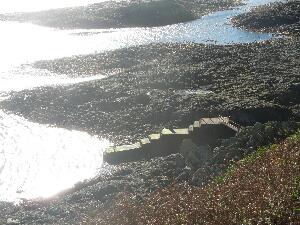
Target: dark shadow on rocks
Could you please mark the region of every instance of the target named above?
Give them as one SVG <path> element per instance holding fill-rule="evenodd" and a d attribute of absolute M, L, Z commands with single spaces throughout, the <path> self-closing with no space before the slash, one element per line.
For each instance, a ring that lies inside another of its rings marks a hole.
<path fill-rule="evenodd" d="M 289 120 L 292 116 L 292 113 L 288 109 L 280 107 L 269 107 L 265 106 L 267 107 L 252 108 L 248 109 L 240 109 L 231 113 L 230 114 L 230 118 L 234 121 L 243 126 L 248 126 L 253 125 L 257 122 L 264 123 L 270 121 L 285 121 Z"/>
<path fill-rule="evenodd" d="M 247 29 L 258 31 L 265 31 L 278 33 L 292 35 L 299 35 L 300 29 L 300 5 L 298 0 L 288 0 L 287 2 L 279 3 L 274 3 L 270 5 L 262 6 L 255 9 L 248 13 L 237 16 L 232 20 L 237 26 L 241 26 Z"/>
<path fill-rule="evenodd" d="M 245 125 L 272 120 L 280 120 L 297 119 L 300 115 L 298 99 L 299 67 L 298 58 L 299 40 L 296 38 L 287 40 L 276 40 L 265 43 L 257 43 L 241 45 L 221 46 L 194 44 L 162 44 L 133 47 L 100 54 L 73 57 L 49 61 L 38 62 L 34 66 L 60 74 L 67 74 L 71 76 L 101 74 L 109 74 L 105 79 L 66 86 L 45 87 L 13 93 L 11 99 L 1 102 L 1 107 L 36 122 L 56 125 L 64 128 L 80 130 L 108 138 L 116 144 L 123 144 L 132 143 L 164 128 L 179 128 L 186 127 L 202 117 L 232 116 L 235 121 Z"/>
<path fill-rule="evenodd" d="M 192 178 L 191 182 L 195 185 L 203 185 L 207 184 L 210 180 L 224 173 L 233 161 L 237 161 L 242 159 L 246 156 L 256 151 L 259 147 L 266 146 L 276 143 L 283 139 L 289 135 L 295 133 L 300 127 L 298 123 L 290 121 L 289 122 L 285 121 L 286 122 L 278 122 L 256 123 L 252 126 L 242 128 L 240 132 L 234 137 L 227 139 L 222 140 L 219 146 L 215 147 L 213 151 L 212 156 L 204 165 L 197 169 Z"/>

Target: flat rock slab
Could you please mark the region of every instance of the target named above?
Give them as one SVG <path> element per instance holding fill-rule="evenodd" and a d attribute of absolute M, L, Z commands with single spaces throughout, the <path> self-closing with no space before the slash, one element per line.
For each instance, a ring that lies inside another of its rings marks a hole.
<path fill-rule="evenodd" d="M 156 141 L 160 139 L 161 135 L 162 134 L 150 134 L 149 136 L 149 140 L 152 141 Z"/>
<path fill-rule="evenodd" d="M 177 135 L 189 135 L 189 129 L 188 128 L 184 128 L 182 129 L 174 129 L 174 133 Z"/>

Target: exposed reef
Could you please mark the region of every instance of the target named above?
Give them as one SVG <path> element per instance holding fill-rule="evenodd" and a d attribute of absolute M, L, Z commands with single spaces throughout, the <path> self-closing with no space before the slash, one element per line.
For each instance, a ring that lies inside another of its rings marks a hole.
<path fill-rule="evenodd" d="M 201 117 L 228 116 L 243 126 L 235 136 L 230 138 L 218 139 L 215 143 L 202 145 L 189 138 L 183 140 L 179 147 L 179 153 L 143 161 L 125 163 L 117 165 L 104 165 L 99 175 L 93 179 L 79 183 L 72 189 L 65 191 L 50 199 L 25 201 L 18 206 L 8 203 L 0 203 L 0 224 L 106 224 L 135 224 L 138 220 L 142 224 L 166 224 L 164 213 L 168 213 L 170 224 L 195 224 L 199 223 L 218 224 L 264 223 L 269 224 L 299 224 L 299 133 L 284 143 L 279 142 L 299 129 L 300 107 L 300 84 L 299 37 L 295 35 L 287 39 L 277 39 L 260 43 L 225 46 L 220 46 L 193 44 L 164 44 L 141 46 L 98 54 L 38 62 L 31 66 L 72 77 L 87 76 L 104 73 L 107 77 L 101 80 L 67 86 L 43 87 L 11 94 L 11 98 L 1 103 L 1 107 L 37 122 L 52 124 L 62 127 L 82 130 L 108 138 L 116 144 L 130 143 L 165 128 L 174 130 L 178 127 L 185 127 Z M 280 143 L 277 147 L 261 148 L 275 143 Z"/>
<path fill-rule="evenodd" d="M 270 122 L 265 124 L 257 123 L 253 126 L 243 128 L 236 136 L 229 139 L 219 140 L 219 143 L 213 148 L 209 146 L 205 147 L 209 153 L 204 161 L 203 155 L 203 148 L 195 148 L 195 144 L 186 139 L 182 144 L 182 150 L 181 154 L 175 154 L 165 157 L 160 157 L 145 161 L 134 162 L 121 164 L 114 166 L 105 164 L 100 173 L 96 178 L 83 182 L 79 183 L 72 189 L 65 191 L 54 197 L 49 199 L 26 201 L 17 206 L 10 203 L 0 203 L 0 224 L 6 224 L 15 220 L 16 224 L 33 225 L 38 224 L 49 225 L 56 224 L 65 225 L 74 224 L 88 224 L 91 219 L 99 217 L 99 215 L 109 209 L 111 213 L 120 213 L 112 210 L 114 202 L 120 200 L 120 196 L 131 196 L 131 200 L 137 203 L 142 203 L 147 200 L 148 196 L 163 188 L 167 188 L 174 184 L 187 182 L 191 185 L 204 185 L 208 183 L 213 176 L 219 175 L 226 171 L 227 166 L 233 162 L 242 158 L 254 152 L 258 146 L 266 146 L 272 143 L 276 143 L 294 132 L 299 128 L 299 124 L 292 122 Z M 103 224 L 115 224 L 115 221 L 106 222 Z M 126 223 L 123 220 L 120 224 Z"/>
<path fill-rule="evenodd" d="M 82 130 L 108 138 L 116 144 L 122 144 L 131 143 L 163 128 L 185 127 L 201 117 L 228 116 L 242 125 L 250 125 L 256 122 L 265 122 L 271 120 L 281 120 L 296 119 L 300 117 L 299 92 L 300 79 L 299 74 L 299 44 L 298 37 L 290 40 L 275 40 L 264 43 L 257 43 L 241 45 L 221 46 L 194 44 L 163 44 L 134 47 L 95 55 L 79 56 L 51 61 L 44 61 L 38 62 L 33 66 L 43 69 L 47 69 L 56 73 L 67 74 L 71 76 L 87 76 L 95 74 L 107 74 L 106 79 L 68 86 L 43 87 L 32 90 L 27 90 L 12 94 L 12 98 L 1 103 L 1 107 L 37 122 L 54 124 L 60 127 Z"/>
<path fill-rule="evenodd" d="M 175 0 L 157 0 L 153 1 L 141 0 L 143 1 L 134 0 L 130 1 L 109 1 L 85 6 L 50 10 L 37 12 L 19 13 L 0 15 L 0 20 L 10 20 L 34 23 L 40 25 L 67 29 L 84 28 L 82 29 L 105 28 L 138 27 L 160 26 L 190 21 L 200 17 L 210 12 L 225 9 L 240 3 L 240 0 L 221 0 L 207 1 L 203 0 L 199 1 Z"/>
<path fill-rule="evenodd" d="M 276 33 L 288 35 L 299 35 L 300 31 L 300 5 L 299 1 L 295 0 L 290 0 L 286 2 L 275 3 L 270 6 L 267 5 L 258 7 L 250 12 L 243 14 L 237 16 L 232 20 L 234 24 L 250 30 Z"/>

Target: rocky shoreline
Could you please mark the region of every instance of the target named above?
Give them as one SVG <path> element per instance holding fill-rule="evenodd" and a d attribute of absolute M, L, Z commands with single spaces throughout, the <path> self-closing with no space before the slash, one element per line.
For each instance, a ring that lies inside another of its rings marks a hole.
<path fill-rule="evenodd" d="M 248 13 L 242 14 L 234 18 L 233 18 L 232 22 L 238 26 L 242 26 L 245 29 L 256 31 L 265 32 L 269 32 L 287 35 L 299 35 L 300 31 L 300 6 L 299 1 L 295 0 L 289 0 L 286 2 L 282 2 L 276 3 L 270 6 L 262 6 L 255 9 Z"/>
<path fill-rule="evenodd" d="M 40 25 L 66 29 L 87 29 L 137 27 L 147 27 L 160 26 L 185 22 L 193 20 L 214 11 L 224 10 L 242 3 L 240 0 L 223 0 L 207 1 L 203 0 L 199 1 L 175 0 L 161 0 L 149 1 L 145 0 L 141 1 L 135 0 L 130 1 L 109 1 L 90 5 L 82 7 L 76 7 L 60 9 L 53 9 L 39 12 L 19 13 L 0 15 L 0 20 L 8 20 L 25 22 L 29 22 Z"/>
<path fill-rule="evenodd" d="M 236 122 L 244 126 L 236 136 L 229 139 L 221 140 L 213 147 L 209 146 L 211 154 L 205 162 L 201 159 L 197 146 L 189 145 L 189 153 L 184 152 L 187 146 L 178 154 L 156 158 L 146 161 L 126 163 L 114 166 L 105 164 L 100 175 L 89 181 L 83 182 L 51 199 L 26 201 L 18 206 L 8 203 L 0 203 L 0 224 L 90 224 L 89 220 L 108 208 L 123 194 L 133 196 L 133 202 L 143 202 L 149 194 L 175 183 L 187 183 L 195 185 L 205 185 L 217 176 L 223 173 L 233 161 L 237 161 L 254 152 L 257 148 L 278 142 L 299 129 L 300 108 L 299 45 L 299 37 L 296 35 L 288 39 L 277 39 L 261 43 L 224 46 L 193 44 L 165 44 L 141 46 L 92 55 L 37 62 L 33 66 L 69 76 L 87 76 L 100 73 L 108 75 L 105 79 L 64 87 L 50 87 L 13 93 L 11 99 L 1 102 L 1 106 L 8 111 L 19 114 L 33 121 L 52 124 L 62 127 L 82 130 L 108 138 L 117 144 L 130 143 L 151 133 L 166 127 L 170 128 L 183 127 L 200 117 L 229 116 Z"/>
<path fill-rule="evenodd" d="M 151 193 L 176 183 L 187 183 L 200 186 L 207 184 L 212 178 L 223 173 L 232 162 L 241 159 L 255 151 L 257 147 L 266 146 L 272 143 L 276 143 L 299 129 L 300 125 L 294 122 L 269 122 L 265 124 L 257 123 L 253 126 L 243 128 L 236 137 L 220 141 L 219 145 L 213 149 L 211 157 L 204 163 L 199 157 L 199 152 L 195 150 L 193 154 L 186 154 L 183 152 L 165 157 L 159 157 L 151 160 L 120 164 L 115 166 L 109 165 L 104 165 L 99 175 L 95 178 L 88 181 L 77 184 L 74 188 L 61 193 L 51 199 L 25 201 L 18 206 L 16 206 L 11 203 L 0 203 L 0 220 L 1 224 L 6 224 L 8 220 L 12 222 L 7 224 L 26 224 L 30 225 L 39 224 L 75 224 L 84 224 L 92 218 L 97 217 L 98 213 L 104 211 L 115 203 L 122 194 L 134 196 L 132 201 L 139 202 L 143 202 Z M 183 150 L 186 151 L 186 145 Z"/>
<path fill-rule="evenodd" d="M 38 62 L 33 66 L 72 76 L 98 74 L 106 74 L 107 78 L 95 81 L 68 86 L 42 87 L 37 89 L 24 91 L 12 94 L 11 99 L 1 102 L 1 107 L 36 122 L 51 124 L 65 128 L 81 130 L 110 139 L 114 144 L 123 144 L 132 143 L 164 128 L 170 128 L 183 127 L 202 117 L 229 116 L 236 122 L 242 125 L 249 125 L 259 122 L 298 119 L 300 115 L 299 89 L 300 85 L 298 56 L 299 43 L 298 38 L 286 40 L 275 40 L 264 43 L 257 43 L 241 45 L 221 46 L 194 44 L 166 44 L 142 46 L 93 55 L 79 56 L 51 61 Z"/>

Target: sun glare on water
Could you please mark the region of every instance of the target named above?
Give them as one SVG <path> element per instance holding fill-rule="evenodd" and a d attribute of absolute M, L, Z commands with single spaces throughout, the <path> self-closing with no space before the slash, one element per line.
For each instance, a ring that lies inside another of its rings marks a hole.
<path fill-rule="evenodd" d="M 22 12 L 34 11 L 45 10 L 53 8 L 59 8 L 77 6 L 85 5 L 90 4 L 97 2 L 102 2 L 107 0 L 4 0 L 0 2 L 0 13 Z"/>
<path fill-rule="evenodd" d="M 23 198 L 49 197 L 60 191 L 71 187 L 79 181 L 93 177 L 102 165 L 103 151 L 111 144 L 108 140 L 89 135 L 88 133 L 70 130 L 34 123 L 16 115 L 6 113 L 0 109 L 0 201 L 17 201 Z M 100 73 L 89 77 L 80 77 L 75 78 L 64 75 L 58 75 L 49 71 L 36 69 L 30 65 L 36 61 L 88 53 L 94 51 L 94 43 L 86 42 L 79 36 L 70 35 L 70 31 L 62 31 L 51 28 L 39 26 L 27 23 L 22 23 L 7 21 L 0 21 L 0 101 L 9 98 L 9 91 L 19 91 L 44 86 L 67 85 L 104 78 Z M 84 5 L 100 1 L 98 0 L 4 0 L 0 4 L 0 14 L 13 12 L 32 11 L 80 5 Z"/>
<path fill-rule="evenodd" d="M 244 31 L 231 26 L 228 22 L 228 18 L 237 14 L 233 9 L 209 15 L 189 23 L 171 25 L 162 27 L 148 28 L 99 29 L 89 30 L 81 29 L 69 30 L 61 30 L 49 27 L 44 27 L 28 23 L 22 23 L 11 21 L 0 21 L 0 101 L 9 98 L 10 91 L 19 91 L 44 86 L 67 85 L 101 79 L 106 76 L 98 74 L 88 77 L 77 74 L 71 77 L 67 74 L 56 74 L 52 72 L 35 68 L 32 63 L 41 60 L 49 60 L 77 55 L 92 54 L 131 46 L 165 42 L 178 43 L 186 42 L 205 43 L 210 39 L 219 44 L 238 43 L 247 43 L 272 39 L 272 34 L 261 34 Z M 94 176 L 97 170 L 102 165 L 102 151 L 111 144 L 106 140 L 94 137 L 86 133 L 53 127 L 30 122 L 21 117 L 5 113 L 0 109 L 0 200 L 14 201 L 21 198 L 48 197 L 70 186 L 79 181 Z M 108 0 L 0 0 L 0 14 L 6 13 L 35 11 L 73 6 L 85 5 Z M 252 7 L 263 0 L 250 0 Z M 270 2 L 275 0 L 264 0 L 264 2 Z"/>

